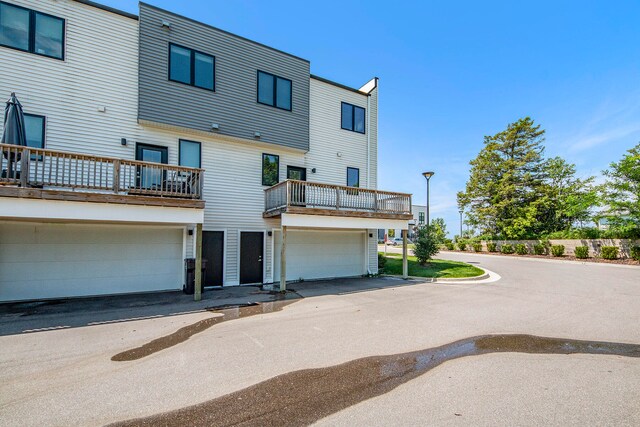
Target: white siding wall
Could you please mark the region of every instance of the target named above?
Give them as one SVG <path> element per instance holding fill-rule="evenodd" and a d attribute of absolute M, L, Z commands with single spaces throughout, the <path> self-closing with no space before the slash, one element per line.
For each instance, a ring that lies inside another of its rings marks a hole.
<path fill-rule="evenodd" d="M 61 61 L 0 47 L 0 97 L 4 100 L 15 90 L 26 112 L 46 116 L 46 148 L 134 159 L 136 142 L 168 146 L 169 163 L 178 163 L 178 142 L 180 138 L 202 142 L 202 165 L 205 170 L 204 197 L 206 201 L 204 230 L 227 230 L 225 285 L 234 285 L 239 283 L 238 231 L 268 231 L 279 227 L 279 219 L 263 219 L 264 197 L 261 182 L 261 153 L 280 155 L 280 180 L 286 179 L 286 165 L 306 166 L 308 181 L 346 185 L 346 167 L 359 167 L 361 187 L 367 187 L 367 135 L 340 129 L 341 101 L 367 108 L 367 96 L 312 79 L 310 83 L 310 151 L 306 154 L 277 147 L 264 148 L 248 143 L 232 143 L 202 133 L 192 134 L 139 125 L 137 121 L 138 81 L 138 21 L 69 0 L 11 0 L 17 4 L 66 19 L 65 61 Z M 370 110 L 367 115 L 367 131 L 370 135 L 371 151 L 370 187 L 375 189 L 377 180 L 377 88 L 370 98 Z M 271 238 L 266 236 L 265 281 L 273 280 Z M 376 233 L 370 229 L 369 257 L 371 270 L 376 272 L 377 261 L 375 245 Z M 186 243 L 188 255 L 192 255 L 193 239 L 189 237 Z M 120 145 L 121 137 L 129 141 L 127 146 Z M 98 112 L 98 107 L 106 107 L 106 112 Z M 316 167 L 316 175 L 310 172 Z"/>
<path fill-rule="evenodd" d="M 134 158 L 134 145 L 121 146 L 120 138 L 135 139 L 137 133 L 138 37 L 138 21 L 69 0 L 50 1 L 32 0 L 11 0 L 12 3 L 50 14 L 66 20 L 66 41 L 64 61 L 54 59 L 2 47 L 0 51 L 0 101 L 4 102 L 15 91 L 26 113 L 46 115 L 46 148 L 76 151 L 126 158 Z M 99 105 L 107 108 L 105 113 L 98 112 Z"/>
<path fill-rule="evenodd" d="M 310 150 L 306 156 L 306 166 L 309 170 L 306 178 L 310 181 L 342 185 L 346 185 L 347 167 L 355 167 L 360 169 L 360 187 L 367 188 L 367 135 L 341 129 L 341 102 L 346 102 L 367 109 L 367 96 L 350 91 L 312 78 L 310 86 Z M 377 139 L 376 120 L 367 120 L 367 132 L 371 132 L 371 147 L 372 157 L 376 157 L 377 147 Z M 374 170 L 375 161 L 372 161 L 371 188 L 376 188 L 376 182 Z M 311 173 L 311 168 L 316 168 L 316 174 Z M 371 99 L 372 106 L 376 103 Z"/>
<path fill-rule="evenodd" d="M 277 146 L 257 147 L 249 143 L 239 143 L 223 141 L 213 135 L 209 136 L 202 134 L 190 134 L 186 132 L 175 132 L 153 127 L 142 127 L 139 141 L 168 147 L 169 159 L 177 162 L 179 139 L 186 139 L 202 143 L 202 166 L 206 170 L 203 193 L 206 203 L 203 230 L 226 230 L 227 245 L 225 249 L 226 265 L 224 285 L 235 285 L 239 283 L 238 238 L 238 231 L 268 231 L 279 227 L 279 219 L 264 219 L 262 215 L 264 208 L 264 190 L 269 187 L 262 186 L 262 153 L 280 155 L 280 181 L 286 180 L 286 165 L 304 165 L 304 153 L 284 150 Z M 272 281 L 271 260 L 271 237 L 266 236 L 265 267 L 265 280 Z M 188 247 L 193 247 L 192 239 L 189 239 Z"/>

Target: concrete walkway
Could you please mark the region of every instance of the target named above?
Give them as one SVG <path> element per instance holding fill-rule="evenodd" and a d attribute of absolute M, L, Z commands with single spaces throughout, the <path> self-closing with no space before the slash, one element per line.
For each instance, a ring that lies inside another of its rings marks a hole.
<path fill-rule="evenodd" d="M 399 278 L 389 277 L 387 278 L 360 278 L 302 282 L 289 284 L 287 293 L 263 291 L 257 286 L 239 286 L 207 289 L 202 295 L 202 301 L 195 302 L 192 295 L 187 295 L 182 292 L 164 292 L 55 300 L 48 301 L 0 304 L 0 336 L 5 335 L 46 331 L 156 318 L 194 313 L 202 313 L 212 309 L 325 295 L 337 295 L 382 289 L 390 287 L 405 286 L 421 282 L 417 280 L 406 281 Z"/>

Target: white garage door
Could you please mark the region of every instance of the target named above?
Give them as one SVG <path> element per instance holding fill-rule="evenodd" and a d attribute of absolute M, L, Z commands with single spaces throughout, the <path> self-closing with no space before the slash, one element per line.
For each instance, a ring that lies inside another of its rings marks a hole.
<path fill-rule="evenodd" d="M 22 300 L 63 297 L 180 289 L 183 281 L 183 229 L 133 226 L 58 224 L 45 224 L 4 222 L 0 224 L 0 301 Z"/>
<path fill-rule="evenodd" d="M 310 279 L 359 276 L 366 273 L 365 258 L 365 234 L 361 231 L 307 231 L 287 230 L 287 280 Z M 275 236 L 274 253 L 274 282 L 278 282 L 280 275 L 280 263 L 281 235 L 279 231 Z"/>

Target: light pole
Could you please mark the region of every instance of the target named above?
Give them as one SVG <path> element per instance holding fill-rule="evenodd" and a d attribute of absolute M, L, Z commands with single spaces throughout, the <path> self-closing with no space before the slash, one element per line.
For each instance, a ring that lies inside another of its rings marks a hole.
<path fill-rule="evenodd" d="M 426 221 L 427 227 L 430 227 L 429 203 L 429 182 L 430 178 L 434 175 L 434 172 L 430 171 L 426 171 L 428 172 L 423 172 L 422 174 L 425 178 L 427 182 L 427 191 L 426 196 L 427 194 L 426 203 Z"/>
<path fill-rule="evenodd" d="M 459 210 L 460 218 L 460 239 L 464 238 L 463 237 L 463 209 L 461 209 Z"/>

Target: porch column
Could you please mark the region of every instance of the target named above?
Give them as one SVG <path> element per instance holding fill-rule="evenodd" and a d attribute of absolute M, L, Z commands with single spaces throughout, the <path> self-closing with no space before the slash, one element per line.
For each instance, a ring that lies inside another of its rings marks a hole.
<path fill-rule="evenodd" d="M 280 262 L 281 260 L 280 267 L 280 291 L 282 292 L 286 291 L 286 245 L 287 227 L 282 225 L 282 238 L 281 247 Z"/>
<path fill-rule="evenodd" d="M 403 270 L 403 277 L 404 279 L 408 279 L 408 255 L 407 234 L 408 230 L 402 230 L 403 244 L 403 262 L 402 266 Z"/>
<path fill-rule="evenodd" d="M 202 224 L 198 223 L 196 226 L 196 240 L 195 269 L 195 280 L 194 301 L 200 301 L 202 297 L 201 294 L 202 272 Z"/>

